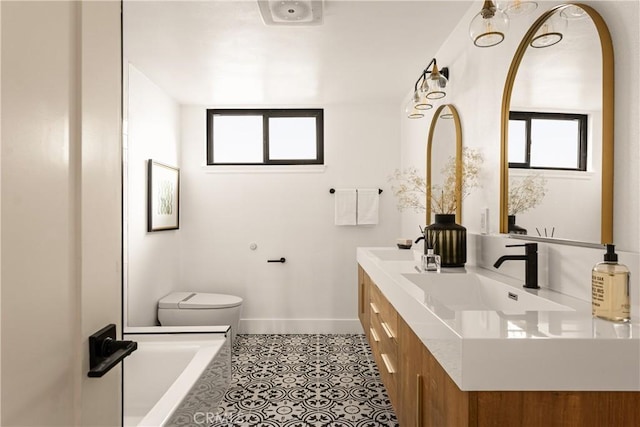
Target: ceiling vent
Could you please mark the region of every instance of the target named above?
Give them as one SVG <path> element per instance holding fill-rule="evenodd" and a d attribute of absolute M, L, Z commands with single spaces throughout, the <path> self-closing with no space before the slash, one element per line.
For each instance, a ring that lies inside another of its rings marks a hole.
<path fill-rule="evenodd" d="M 323 23 L 323 0 L 258 0 L 257 2 L 265 25 L 301 26 L 320 25 Z"/>

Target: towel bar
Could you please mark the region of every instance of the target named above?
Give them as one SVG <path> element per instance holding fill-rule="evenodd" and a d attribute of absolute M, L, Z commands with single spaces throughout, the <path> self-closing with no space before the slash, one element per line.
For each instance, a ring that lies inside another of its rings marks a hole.
<path fill-rule="evenodd" d="M 336 190 L 334 188 L 330 188 L 329 193 L 334 194 Z M 384 191 L 382 189 L 378 189 L 378 194 L 380 194 Z"/>

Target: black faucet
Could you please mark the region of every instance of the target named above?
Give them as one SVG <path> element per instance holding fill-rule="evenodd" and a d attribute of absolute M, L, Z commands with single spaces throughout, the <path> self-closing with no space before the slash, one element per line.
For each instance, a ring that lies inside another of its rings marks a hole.
<path fill-rule="evenodd" d="M 538 247 L 537 243 L 528 243 L 521 245 L 506 245 L 506 247 L 525 247 L 525 255 L 505 255 L 500 257 L 494 264 L 494 268 L 499 268 L 504 261 L 513 260 L 525 260 L 525 282 L 524 287 L 531 289 L 539 289 L 538 282 L 538 264 L 537 251 Z"/>

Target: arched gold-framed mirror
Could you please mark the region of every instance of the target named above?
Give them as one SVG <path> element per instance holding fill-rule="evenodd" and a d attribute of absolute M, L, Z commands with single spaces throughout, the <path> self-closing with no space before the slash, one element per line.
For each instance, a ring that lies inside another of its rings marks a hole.
<path fill-rule="evenodd" d="M 459 113 L 453 105 L 445 104 L 437 108 L 432 119 L 428 136 L 426 158 L 426 224 L 432 224 L 433 198 L 434 185 L 441 189 L 446 184 L 440 178 L 445 178 L 441 172 L 437 177 L 432 167 L 441 168 L 445 167 L 451 157 L 455 158 L 454 166 L 455 182 L 453 189 L 449 188 L 451 195 L 448 199 L 450 206 L 449 210 L 455 211 L 456 223 L 461 224 L 462 218 L 462 199 L 461 195 L 462 183 L 462 133 Z M 442 195 L 440 199 L 442 203 L 446 196 Z M 452 213 L 450 212 L 437 212 L 441 213 Z"/>
<path fill-rule="evenodd" d="M 601 141 L 601 146 L 594 147 L 601 159 L 594 167 L 598 169 L 599 189 L 595 195 L 594 203 L 600 215 L 596 220 L 599 225 L 599 235 L 585 239 L 578 237 L 567 238 L 566 240 L 590 243 L 613 243 L 613 161 L 614 139 L 614 68 L 612 40 L 607 26 L 600 14 L 591 7 L 580 3 L 558 5 L 543 14 L 533 23 L 523 38 L 513 58 L 506 80 L 503 94 L 501 116 L 500 211 L 500 233 L 509 233 L 509 198 L 510 162 L 508 149 L 509 145 L 510 117 L 512 113 L 512 99 L 517 78 L 526 53 L 536 51 L 550 52 L 556 47 L 552 42 L 543 49 L 529 46 L 554 21 L 563 15 L 571 25 L 570 19 L 589 19 L 594 29 L 593 32 L 596 36 L 596 51 L 599 44 L 601 56 L 601 66 L 598 70 L 601 82 L 589 81 L 586 90 L 601 86 L 601 105 L 597 125 L 589 128 L 591 141 Z M 553 80 L 561 67 L 554 68 L 555 59 L 548 57 L 545 61 L 544 78 Z M 557 204 L 556 209 L 560 212 L 564 210 L 563 206 Z M 530 88 L 531 93 L 541 93 Z M 587 53 L 593 55 L 599 53 L 591 51 Z M 566 94 L 555 94 L 570 98 Z M 580 222 L 579 216 L 573 222 Z M 565 239 L 563 235 L 558 238 Z"/>

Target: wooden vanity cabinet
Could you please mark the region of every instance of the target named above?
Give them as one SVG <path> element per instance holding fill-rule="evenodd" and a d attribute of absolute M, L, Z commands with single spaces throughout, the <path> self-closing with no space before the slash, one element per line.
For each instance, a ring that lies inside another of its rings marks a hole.
<path fill-rule="evenodd" d="M 397 326 L 397 312 L 383 295 L 375 284 L 372 282 L 369 288 L 370 302 L 369 306 L 370 318 L 370 333 L 376 346 L 376 351 L 374 351 L 374 358 L 378 366 L 381 378 L 385 385 L 388 396 L 395 408 L 398 404 L 397 393 L 398 353 Z"/>
<path fill-rule="evenodd" d="M 397 312 L 365 272 L 359 266 L 359 316 L 368 339 L 376 364 L 390 400 L 394 408 L 398 408 L 397 378 L 398 366 L 397 321 L 398 317 Z"/>
<path fill-rule="evenodd" d="M 499 427 L 510 426 L 533 427 L 567 427 L 640 426 L 640 392 L 586 391 L 462 391 L 389 302 L 363 269 L 358 267 L 359 293 L 359 316 L 368 338 L 376 363 L 401 427 Z"/>
<path fill-rule="evenodd" d="M 370 339 L 369 326 L 370 323 L 369 318 L 369 289 L 371 281 L 369 277 L 361 266 L 358 265 L 358 316 L 364 330 L 366 336 Z"/>
<path fill-rule="evenodd" d="M 396 409 L 399 422 L 401 427 L 446 426 L 467 426 L 471 416 L 469 405 L 469 393 L 461 391 L 402 318 L 398 316 L 399 367 L 398 380 L 399 405 Z"/>

